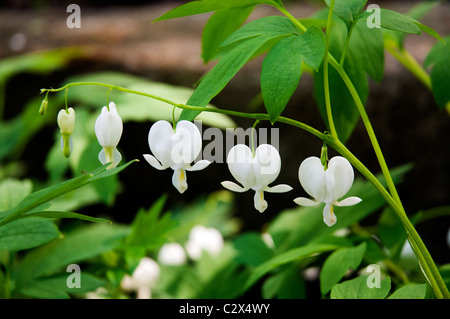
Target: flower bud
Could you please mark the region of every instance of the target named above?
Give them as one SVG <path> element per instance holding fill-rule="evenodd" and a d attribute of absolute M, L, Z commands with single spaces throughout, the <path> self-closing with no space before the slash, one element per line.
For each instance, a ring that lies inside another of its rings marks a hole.
<path fill-rule="evenodd" d="M 68 108 L 68 110 L 62 109 L 58 114 L 57 121 L 59 128 L 60 126 L 61 134 L 66 135 L 64 134 L 70 135 L 72 134 L 74 126 L 75 120 L 75 112 L 73 108 Z"/>
<path fill-rule="evenodd" d="M 75 112 L 73 108 L 68 108 L 68 110 L 63 109 L 58 113 L 57 122 L 61 132 L 62 136 L 61 143 L 61 147 L 63 151 L 63 155 L 67 158 L 70 156 L 72 149 L 72 142 L 71 135 L 73 131 L 74 127 L 75 119 Z"/>
<path fill-rule="evenodd" d="M 39 114 L 41 115 L 45 115 L 47 110 L 48 102 L 48 97 L 46 94 L 46 96 L 42 102 L 39 110 Z"/>

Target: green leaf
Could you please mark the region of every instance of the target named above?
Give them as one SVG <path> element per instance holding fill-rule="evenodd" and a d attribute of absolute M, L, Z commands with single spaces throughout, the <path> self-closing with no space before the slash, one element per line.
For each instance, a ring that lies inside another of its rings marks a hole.
<path fill-rule="evenodd" d="M 382 80 L 384 73 L 384 47 L 383 34 L 381 30 L 376 28 L 367 28 L 365 24 L 361 23 L 356 23 L 353 27 L 353 29 L 349 45 L 349 52 L 356 61 L 357 65 L 365 70 L 371 78 L 378 82 Z"/>
<path fill-rule="evenodd" d="M 297 35 L 301 35 L 297 27 L 287 17 L 281 16 L 268 16 L 250 22 L 246 24 L 230 35 L 221 45 L 221 47 L 225 47 L 234 44 L 243 40 L 252 38 L 260 36 L 267 36 L 272 38 L 276 38 L 282 36 Z"/>
<path fill-rule="evenodd" d="M 336 285 L 332 288 L 331 293 L 331 299 L 384 299 L 390 291 L 391 286 L 391 282 L 389 277 L 382 280 L 381 279 L 380 288 L 375 287 L 371 288 L 368 287 L 367 282 L 368 276 L 360 276 L 355 278 Z"/>
<path fill-rule="evenodd" d="M 391 10 L 385 9 L 380 9 L 380 14 L 379 25 L 376 24 L 377 21 L 375 19 L 372 21 L 375 26 L 390 30 L 396 31 L 413 34 L 421 34 L 421 30 L 414 19 L 405 15 Z M 365 11 L 360 17 L 364 22 L 367 22 L 367 18 L 372 14 Z"/>
<path fill-rule="evenodd" d="M 142 247 L 149 249 L 153 249 L 161 245 L 166 242 L 166 234 L 175 226 L 175 221 L 171 219 L 170 214 L 166 213 L 162 217 L 164 205 L 167 199 L 167 196 L 162 196 L 152 205 L 148 211 L 141 209 L 137 214 L 131 226 L 132 230 L 131 234 L 127 239 L 127 244 L 131 246 Z"/>
<path fill-rule="evenodd" d="M 244 7 L 253 5 L 262 4 L 276 5 L 275 1 L 267 0 L 206 0 L 202 1 L 192 1 L 175 8 L 156 19 L 153 22 L 182 17 L 199 14 L 215 11 L 228 9 L 233 8 Z"/>
<path fill-rule="evenodd" d="M 58 276 L 37 280 L 33 282 L 28 286 L 21 289 L 20 292 L 31 297 L 43 299 L 69 299 L 69 293 L 83 293 L 93 291 L 99 287 L 107 285 L 105 281 L 82 271 L 80 273 L 80 288 L 69 288 L 67 285 L 67 279 L 70 274 Z"/>
<path fill-rule="evenodd" d="M 205 64 L 215 57 L 222 42 L 227 38 L 243 24 L 253 10 L 254 6 L 249 6 L 247 7 L 242 7 L 226 9 L 218 11 L 211 16 L 208 21 L 203 30 L 202 37 L 202 57 Z M 230 17 L 234 17 L 231 20 Z"/>
<path fill-rule="evenodd" d="M 208 72 L 187 102 L 186 105 L 205 107 L 226 85 L 234 76 L 247 62 L 261 46 L 273 38 L 269 35 L 264 36 L 258 36 L 243 42 L 232 50 L 216 64 L 214 68 Z M 183 110 L 179 119 L 180 120 L 192 120 L 200 113 L 199 111 Z"/>
<path fill-rule="evenodd" d="M 391 208 L 386 208 L 382 213 L 377 224 L 379 236 L 384 245 L 388 248 L 391 254 L 391 259 L 397 259 L 399 256 L 407 238 L 407 234 L 401 222 L 394 212 Z"/>
<path fill-rule="evenodd" d="M 301 66 L 303 61 L 308 65 L 315 69 L 319 68 L 325 53 L 325 39 L 321 30 L 315 27 L 310 27 L 304 35 L 300 36 L 290 36 L 283 39 L 276 44 L 268 53 L 262 65 L 261 76 L 261 89 L 264 102 L 272 123 L 276 121 L 286 106 L 299 83 L 301 75 Z"/>
<path fill-rule="evenodd" d="M 77 213 L 72 212 L 58 211 L 42 211 L 38 212 L 34 212 L 25 214 L 20 217 L 33 217 L 54 218 L 58 219 L 60 218 L 64 218 L 77 219 L 84 220 L 92 222 L 106 222 L 111 223 L 110 221 L 106 219 L 93 217 Z"/>
<path fill-rule="evenodd" d="M 431 74 L 430 75 L 433 95 L 436 102 L 440 108 L 444 108 L 450 101 L 450 83 L 448 80 L 450 76 L 450 45 L 445 45 L 441 42 L 437 42 L 430 51 L 426 58 L 424 62 L 424 67 L 428 67 L 432 66 Z M 448 43 L 450 40 L 450 36 L 444 37 L 444 41 Z"/>
<path fill-rule="evenodd" d="M 87 184 L 95 181 L 118 173 L 135 161 L 131 161 L 121 166 L 107 170 L 109 163 L 104 165 L 93 171 L 55 185 L 34 192 L 25 198 L 12 209 L 8 213 L 0 222 L 0 226 L 12 220 L 41 205 L 46 203 L 55 198 L 62 195 L 79 188 Z"/>
<path fill-rule="evenodd" d="M 341 0 L 339 1 L 335 1 L 334 6 L 333 12 L 338 16 L 344 21 L 346 25 L 350 25 L 354 20 L 356 20 L 361 11 L 366 4 L 367 0 Z M 325 0 L 326 5 L 330 7 L 331 0 Z"/>
<path fill-rule="evenodd" d="M 436 39 L 445 44 L 445 42 L 438 33 L 437 31 L 436 31 L 432 28 L 421 23 L 417 21 L 414 21 L 414 22 L 420 29 Z"/>
<path fill-rule="evenodd" d="M 45 74 L 57 70 L 61 70 L 70 60 L 81 57 L 83 53 L 81 49 L 76 47 L 70 48 L 62 48 L 30 53 L 11 57 L 5 58 L 0 61 L 0 78 L 5 79 L 22 72 L 41 73 Z"/>
<path fill-rule="evenodd" d="M 5 225 L 0 226 L 0 250 L 18 251 L 20 250 L 32 248 L 48 242 L 58 237 L 60 234 L 57 227 L 52 221 L 39 218 L 29 218 L 25 219 L 15 220 Z"/>
<path fill-rule="evenodd" d="M 438 39 L 442 41 L 442 40 L 436 31 L 424 25 L 417 21 L 421 19 L 428 13 L 438 5 L 441 1 L 427 1 L 425 2 L 420 2 L 412 7 L 412 9 L 405 14 L 410 17 L 411 17 L 421 30 L 428 33 Z M 404 40 L 407 34 L 402 32 L 397 31 L 385 30 L 384 34 L 388 35 L 391 38 L 396 42 L 399 48 L 403 48 Z"/>
<path fill-rule="evenodd" d="M 284 264 L 295 261 L 298 261 L 311 255 L 328 251 L 333 250 L 338 247 L 334 245 L 324 244 L 311 244 L 305 246 L 292 249 L 280 254 L 265 262 L 259 266 L 252 270 L 251 274 L 246 283 L 244 287 L 244 291 L 251 287 L 254 284 L 263 276 L 267 273 L 276 268 Z"/>
<path fill-rule="evenodd" d="M 262 289 L 263 298 L 268 299 L 276 297 L 280 299 L 305 299 L 306 293 L 306 285 L 300 269 L 294 268 L 288 268 L 267 279 L 264 283 Z"/>
<path fill-rule="evenodd" d="M 332 287 L 340 281 L 349 269 L 356 270 L 362 260 L 364 254 L 366 250 L 366 243 L 364 242 L 356 247 L 346 248 L 342 248 L 332 253 L 325 261 L 322 269 L 320 275 L 320 283 L 321 293 L 324 297 Z"/>
<path fill-rule="evenodd" d="M 118 247 L 124 237 L 130 233 L 130 227 L 100 223 L 102 224 L 92 224 L 68 233 L 62 238 L 53 241 L 46 245 L 40 247 L 29 252 L 14 269 L 13 276 L 17 289 L 26 287 L 37 278 L 50 275 L 71 264 L 81 262 L 87 259 L 94 257 Z M 20 219 L 16 221 L 25 221 L 29 219 Z"/>
<path fill-rule="evenodd" d="M 31 180 L 19 180 L 7 178 L 0 181 L 0 211 L 4 211 L 8 210 L 12 208 L 16 205 L 24 198 L 30 194 L 33 186 Z"/>
<path fill-rule="evenodd" d="M 255 266 L 259 265 L 264 262 L 273 257 L 274 253 L 263 241 L 260 234 L 251 232 L 240 235 L 237 239 L 233 241 L 233 246 L 236 251 L 236 261 L 243 264 L 251 266 Z"/>
<path fill-rule="evenodd" d="M 392 295 L 387 298 L 389 299 L 425 299 L 426 293 L 426 284 L 408 284 L 396 290 Z"/>

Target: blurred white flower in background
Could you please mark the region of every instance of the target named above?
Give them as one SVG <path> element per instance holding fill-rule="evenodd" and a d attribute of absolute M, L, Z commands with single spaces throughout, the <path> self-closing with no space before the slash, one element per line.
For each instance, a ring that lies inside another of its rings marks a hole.
<path fill-rule="evenodd" d="M 188 254 L 191 259 L 195 260 L 199 259 L 204 251 L 213 256 L 218 254 L 222 249 L 224 245 L 224 241 L 222 235 L 217 229 L 213 228 L 208 228 L 201 225 L 197 225 L 191 229 L 188 242 L 186 244 L 186 250 Z"/>
<path fill-rule="evenodd" d="M 157 262 L 152 259 L 148 257 L 143 257 L 131 276 L 127 275 L 122 279 L 121 286 L 124 290 L 129 291 L 137 291 L 137 299 L 151 299 L 151 288 L 155 285 L 159 278 L 160 274 L 160 268 Z"/>
<path fill-rule="evenodd" d="M 161 248 L 158 254 L 158 262 L 165 265 L 169 265 L 173 266 L 180 265 L 184 264 L 186 261 L 186 254 L 183 248 L 180 244 L 176 243 L 167 243 L 169 244 L 164 244 Z"/>

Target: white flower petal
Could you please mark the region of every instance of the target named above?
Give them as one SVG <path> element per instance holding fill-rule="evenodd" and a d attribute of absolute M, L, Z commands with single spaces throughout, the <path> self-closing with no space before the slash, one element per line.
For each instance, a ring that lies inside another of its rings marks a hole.
<path fill-rule="evenodd" d="M 261 144 L 255 151 L 255 155 L 253 163 L 253 167 L 256 181 L 256 185 L 264 187 L 268 185 L 274 181 L 278 176 L 280 172 L 281 166 L 281 159 L 279 153 L 276 148 L 271 145 L 267 144 Z"/>
<path fill-rule="evenodd" d="M 217 255 L 222 249 L 224 245 L 224 241 L 222 235 L 217 229 L 213 228 L 208 228 L 201 225 L 197 225 L 190 230 L 189 239 L 186 245 L 186 250 L 190 258 L 194 259 L 198 259 L 201 255 L 203 250 L 212 255 Z"/>
<path fill-rule="evenodd" d="M 346 194 L 352 186 L 354 178 L 354 174 L 353 169 L 351 165 L 348 160 L 340 156 L 336 156 L 331 159 L 328 164 L 328 168 L 326 172 L 325 171 L 326 177 L 327 189 L 328 197 L 328 201 L 333 202 L 337 200 Z"/>
<path fill-rule="evenodd" d="M 97 119 L 95 125 L 95 132 L 100 145 L 103 147 L 116 147 L 120 140 L 123 130 L 123 124 L 121 119 L 113 102 L 111 102 L 109 112 L 106 106 L 103 107 L 101 113 Z"/>
<path fill-rule="evenodd" d="M 323 211 L 323 219 L 326 225 L 330 227 L 334 225 L 335 224 L 337 220 L 336 216 L 333 211 L 333 205 L 328 203 L 326 203 L 326 204 Z"/>
<path fill-rule="evenodd" d="M 222 186 L 227 189 L 236 192 L 243 192 L 248 191 L 249 188 L 244 188 L 233 182 L 229 181 L 224 181 L 220 183 L 222 184 Z"/>
<path fill-rule="evenodd" d="M 228 167 L 233 177 L 244 186 L 244 188 L 248 189 L 254 186 L 256 181 L 253 166 L 252 152 L 251 152 L 250 148 L 243 144 L 238 144 L 231 148 L 229 152 L 227 157 L 227 161 Z"/>
<path fill-rule="evenodd" d="M 193 123 L 189 121 L 182 120 L 177 123 L 176 128 L 171 140 L 172 142 L 171 148 L 172 154 L 172 161 L 177 164 L 184 163 L 190 163 L 194 161 L 200 153 L 202 146 L 202 140 L 200 132 L 197 126 Z"/>
<path fill-rule="evenodd" d="M 299 172 L 298 173 L 300 182 L 305 191 L 311 196 L 317 200 L 321 202 L 325 200 L 327 196 L 327 191 L 325 177 L 325 172 L 322 163 L 318 157 L 309 157 L 302 162 L 299 168 Z"/>
<path fill-rule="evenodd" d="M 183 248 L 180 244 L 176 243 L 167 243 L 162 246 L 158 253 L 158 261 L 162 264 L 175 266 L 184 264 L 186 261 L 186 254 Z"/>
<path fill-rule="evenodd" d="M 75 118 L 75 112 L 74 110 L 71 106 L 67 111 L 64 109 L 60 110 L 57 117 L 57 123 L 59 127 L 62 134 L 72 134 L 74 128 Z"/>
<path fill-rule="evenodd" d="M 295 198 L 294 201 L 297 205 L 304 206 L 315 206 L 319 204 L 320 204 L 320 202 L 303 197 L 297 197 L 299 198 Z"/>
<path fill-rule="evenodd" d="M 102 149 L 99 153 L 98 158 L 99 160 L 102 164 L 103 165 L 107 163 L 108 163 L 106 159 L 105 150 L 103 147 Z"/>
<path fill-rule="evenodd" d="M 188 187 L 187 182 L 186 171 L 183 169 L 176 169 L 173 174 L 172 181 L 172 182 L 175 187 L 180 193 L 184 193 L 187 189 Z"/>
<path fill-rule="evenodd" d="M 361 202 L 362 200 L 361 198 L 357 197 L 349 197 L 345 199 L 342 199 L 344 200 L 338 202 L 334 202 L 335 205 L 338 206 L 352 206 L 357 204 Z"/>
<path fill-rule="evenodd" d="M 286 184 L 282 184 L 271 187 L 267 187 L 263 190 L 265 191 L 273 193 L 282 193 L 287 192 L 292 190 L 292 187 Z"/>
<path fill-rule="evenodd" d="M 159 170 L 163 170 L 167 168 L 168 167 L 163 167 L 159 162 L 154 156 L 148 154 L 144 154 L 143 156 L 150 165 L 155 168 Z"/>
<path fill-rule="evenodd" d="M 173 165 L 173 162 L 171 158 L 171 139 L 173 132 L 172 126 L 168 121 L 160 120 L 153 124 L 150 129 L 148 137 L 148 141 L 150 149 L 153 154 L 161 163 L 162 167 L 169 167 Z"/>
<path fill-rule="evenodd" d="M 191 171 L 196 171 L 201 170 L 207 167 L 211 162 L 207 160 L 201 160 L 197 162 L 191 167 L 186 169 L 188 170 Z"/>
<path fill-rule="evenodd" d="M 264 200 L 264 192 L 261 190 L 257 190 L 255 191 L 254 200 L 254 205 L 257 210 L 261 213 L 265 211 L 267 209 L 268 205 L 267 201 Z"/>
<path fill-rule="evenodd" d="M 138 283 L 140 287 L 144 286 L 149 287 L 153 286 L 159 278 L 160 274 L 160 268 L 157 262 L 152 259 L 148 257 L 143 257 L 134 271 L 132 277 L 134 281 Z"/>

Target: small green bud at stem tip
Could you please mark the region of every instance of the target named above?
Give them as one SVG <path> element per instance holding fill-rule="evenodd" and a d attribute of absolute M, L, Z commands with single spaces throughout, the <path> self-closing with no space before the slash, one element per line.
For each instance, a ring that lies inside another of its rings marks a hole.
<path fill-rule="evenodd" d="M 47 96 L 42 102 L 39 110 L 39 114 L 41 115 L 45 115 L 47 110 L 48 103 Z"/>

